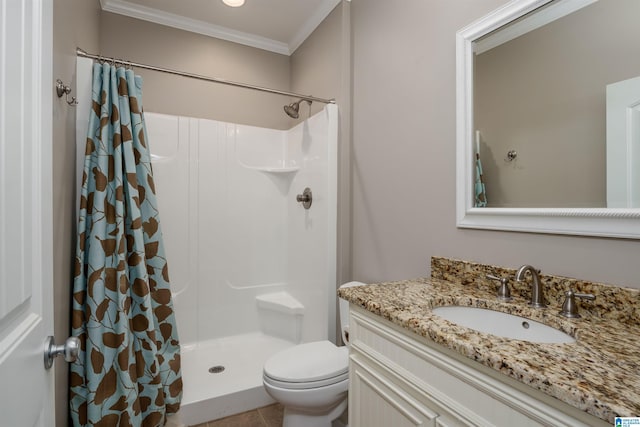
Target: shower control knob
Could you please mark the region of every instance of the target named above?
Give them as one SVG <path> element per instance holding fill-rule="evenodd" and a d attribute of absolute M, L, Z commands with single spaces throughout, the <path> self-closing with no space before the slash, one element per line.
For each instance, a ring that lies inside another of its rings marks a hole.
<path fill-rule="evenodd" d="M 303 203 L 302 204 L 305 209 L 309 209 L 311 207 L 312 203 L 312 193 L 309 187 L 305 188 L 302 194 L 298 194 L 296 197 L 297 202 Z"/>
<path fill-rule="evenodd" d="M 69 337 L 63 345 L 55 345 L 53 336 L 48 336 L 45 342 L 44 363 L 46 369 L 50 369 L 53 364 L 54 359 L 59 355 L 64 355 L 64 360 L 67 362 L 71 362 L 75 361 L 79 353 L 80 345 L 80 340 L 76 337 Z"/>

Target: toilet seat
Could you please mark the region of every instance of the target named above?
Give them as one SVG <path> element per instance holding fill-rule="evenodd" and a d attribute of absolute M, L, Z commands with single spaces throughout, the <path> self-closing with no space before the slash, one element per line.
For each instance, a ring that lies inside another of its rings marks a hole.
<path fill-rule="evenodd" d="M 263 377 L 263 381 L 265 384 L 285 390 L 311 390 L 315 388 L 319 388 L 326 387 L 341 383 L 344 381 L 348 386 L 348 371 L 338 376 L 318 381 L 310 382 L 290 382 L 275 380 L 265 375 Z"/>
<path fill-rule="evenodd" d="M 307 389 L 316 388 L 338 383 L 348 378 L 348 349 L 344 347 L 338 347 L 326 340 L 298 345 L 278 353 L 265 362 L 264 369 L 264 381 L 274 386 L 289 389 Z"/>

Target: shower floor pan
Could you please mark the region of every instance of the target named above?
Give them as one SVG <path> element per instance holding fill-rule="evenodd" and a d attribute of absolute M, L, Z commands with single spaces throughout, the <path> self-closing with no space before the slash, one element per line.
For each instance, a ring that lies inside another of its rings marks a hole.
<path fill-rule="evenodd" d="M 273 403 L 275 401 L 263 390 L 262 379 L 264 362 L 272 355 L 279 351 L 294 346 L 291 342 L 259 333 L 251 333 L 206 341 L 182 348 L 182 371 L 184 386 L 181 413 L 182 421 L 189 426 L 247 411 Z"/>

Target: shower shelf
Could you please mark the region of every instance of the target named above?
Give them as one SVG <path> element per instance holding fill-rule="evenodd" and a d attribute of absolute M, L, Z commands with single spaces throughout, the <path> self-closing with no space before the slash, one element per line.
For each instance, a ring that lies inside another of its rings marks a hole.
<path fill-rule="evenodd" d="M 261 172 L 265 172 L 279 174 L 283 174 L 296 172 L 300 169 L 298 166 L 286 167 L 252 167 L 246 166 L 247 168 L 259 171 Z"/>

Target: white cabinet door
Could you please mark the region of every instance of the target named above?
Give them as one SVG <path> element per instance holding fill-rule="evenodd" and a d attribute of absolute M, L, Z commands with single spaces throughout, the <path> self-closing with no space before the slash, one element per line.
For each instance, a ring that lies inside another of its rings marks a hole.
<path fill-rule="evenodd" d="M 397 427 L 436 426 L 435 421 L 438 414 L 424 405 L 407 391 L 403 389 L 387 377 L 356 357 L 352 357 L 350 365 L 349 420 L 349 426 L 386 427 L 392 426 Z"/>
<path fill-rule="evenodd" d="M 45 370 L 43 359 L 45 338 L 53 332 L 52 311 L 51 132 L 53 83 L 51 73 L 52 0 L 0 0 L 0 425 L 10 427 L 53 426 L 53 372 Z"/>

